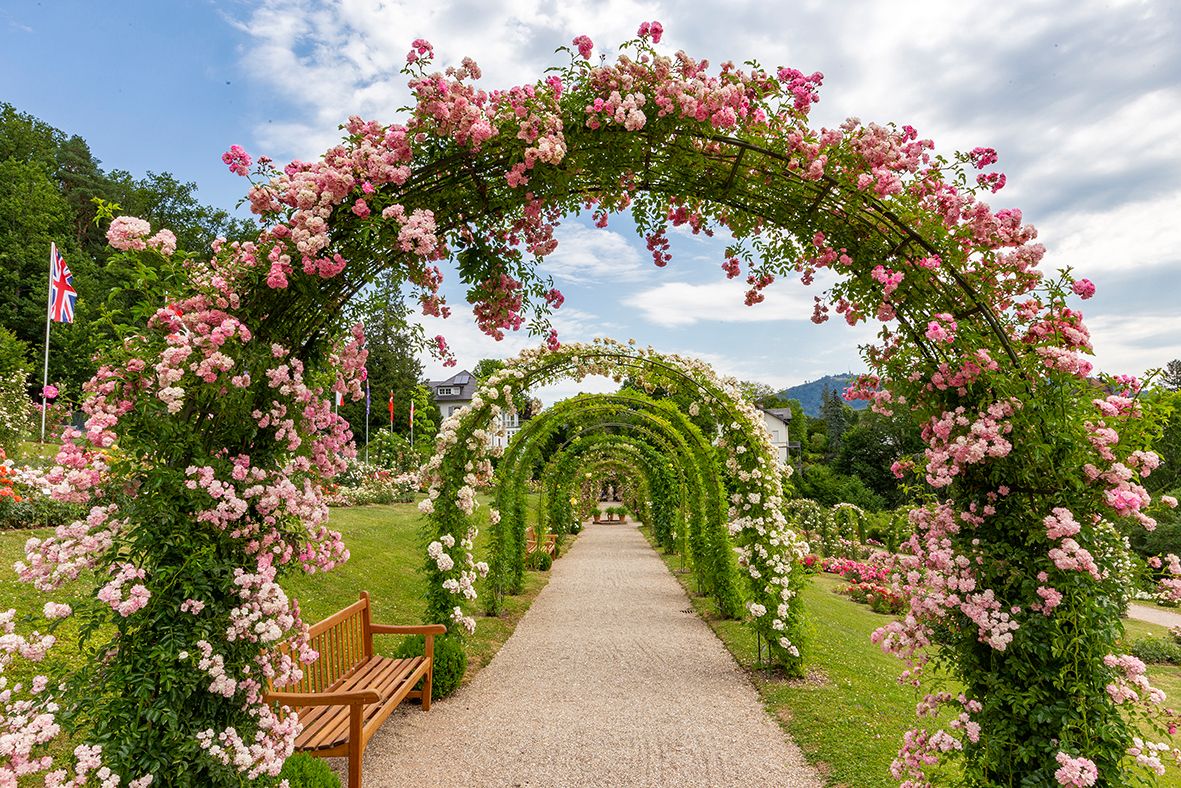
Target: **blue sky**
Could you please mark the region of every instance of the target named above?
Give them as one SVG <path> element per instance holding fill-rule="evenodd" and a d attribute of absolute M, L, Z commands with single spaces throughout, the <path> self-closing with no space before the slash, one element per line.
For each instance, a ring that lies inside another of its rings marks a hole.
<path fill-rule="evenodd" d="M 411 39 L 421 36 L 434 42 L 442 65 L 470 55 L 480 62 L 488 88 L 530 82 L 557 59 L 552 50 L 584 32 L 605 48 L 632 35 L 639 22 L 659 18 L 667 30 L 662 47 L 713 60 L 756 58 L 766 66 L 789 65 L 827 75 L 812 119 L 830 127 L 847 117 L 913 124 L 943 152 L 983 145 L 997 148 L 1009 182 L 993 207 L 1021 207 L 1050 250 L 1045 266 L 1071 266 L 1097 283 L 1100 293 L 1084 306 L 1101 369 L 1136 373 L 1181 355 L 1181 46 L 1181 5 L 1169 2 L 938 2 L 650 3 L 610 0 L 592 3 L 522 0 L 411 2 L 279 0 L 158 0 L 154 2 L 7 2 L 0 3 L 0 98 L 90 142 L 106 168 L 165 171 L 198 183 L 202 200 L 231 209 L 246 183 L 226 173 L 219 156 L 232 143 L 279 160 L 314 156 L 338 138 L 337 125 L 351 113 L 393 122 L 407 94 L 398 70 Z M 669 268 L 654 269 L 625 217 L 614 217 L 606 232 L 569 218 L 558 231 L 559 249 L 546 264 L 568 297 L 556 323 L 565 341 L 606 335 L 702 357 L 726 373 L 779 386 L 860 367 L 856 348 L 874 329 L 809 323 L 811 291 L 792 282 L 778 283 L 764 304 L 748 309 L 720 271 L 721 243 L 677 235 Z M 429 331 L 446 334 L 466 367 L 485 355 L 510 356 L 534 340 L 516 335 L 499 344 L 482 337 L 461 313 Z M 427 359 L 428 374 L 445 372 Z M 558 387 L 546 400 L 574 389 Z"/>

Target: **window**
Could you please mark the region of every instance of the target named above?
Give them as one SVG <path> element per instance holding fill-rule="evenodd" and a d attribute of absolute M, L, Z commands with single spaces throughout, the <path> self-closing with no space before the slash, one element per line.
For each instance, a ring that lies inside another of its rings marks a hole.
<path fill-rule="evenodd" d="M 438 396 L 450 396 L 455 393 L 453 387 L 444 387 L 440 386 L 442 387 L 438 387 Z"/>
<path fill-rule="evenodd" d="M 776 443 L 780 442 L 780 435 L 778 429 L 775 429 L 771 431 L 772 433 L 772 440 Z"/>
<path fill-rule="evenodd" d="M 457 410 L 458 410 L 463 406 L 450 406 L 448 409 L 448 415 L 454 414 Z"/>

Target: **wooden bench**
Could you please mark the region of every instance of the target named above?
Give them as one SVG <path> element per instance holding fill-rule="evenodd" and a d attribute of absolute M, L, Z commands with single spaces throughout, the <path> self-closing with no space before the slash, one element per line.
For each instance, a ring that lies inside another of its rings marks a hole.
<path fill-rule="evenodd" d="M 541 550 L 552 557 L 556 549 L 556 545 L 557 535 L 552 532 L 545 534 Z M 526 554 L 532 554 L 538 550 L 538 544 L 535 530 L 531 528 L 526 530 Z"/>
<path fill-rule="evenodd" d="M 369 739 L 401 701 L 408 698 L 420 700 L 424 711 L 429 711 L 433 676 L 434 635 L 443 635 L 447 628 L 442 624 L 401 626 L 373 624 L 368 592 L 361 592 L 359 601 L 309 628 L 311 647 L 320 654 L 316 661 L 303 667 L 304 675 L 301 681 L 276 691 L 270 687 L 264 699 L 284 705 L 297 713 L 303 728 L 296 740 L 295 749 L 320 757 L 348 757 L 348 788 L 361 788 L 363 753 Z M 422 635 L 426 638 L 424 656 L 397 659 L 374 655 L 372 636 L 376 634 Z M 289 654 L 289 643 L 279 648 Z M 422 690 L 414 689 L 421 679 Z"/>

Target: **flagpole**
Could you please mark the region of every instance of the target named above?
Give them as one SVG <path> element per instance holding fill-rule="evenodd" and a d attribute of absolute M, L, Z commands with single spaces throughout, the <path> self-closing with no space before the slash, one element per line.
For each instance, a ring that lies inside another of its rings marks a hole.
<path fill-rule="evenodd" d="M 365 420 L 365 463 L 369 464 L 369 428 L 370 406 L 370 387 L 368 379 L 366 379 L 366 397 Z"/>
<path fill-rule="evenodd" d="M 47 290 L 47 307 L 43 377 L 43 384 L 41 394 L 41 410 L 40 443 L 44 445 L 45 437 L 47 401 L 46 392 L 48 381 L 49 347 L 52 310 L 52 273 L 55 254 L 55 243 L 51 241 L 51 261 L 49 279 L 49 286 Z"/>

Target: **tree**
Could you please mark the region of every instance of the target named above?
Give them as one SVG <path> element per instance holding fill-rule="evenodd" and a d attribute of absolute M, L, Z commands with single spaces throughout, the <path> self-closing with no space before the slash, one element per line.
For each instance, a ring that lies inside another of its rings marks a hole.
<path fill-rule="evenodd" d="M 757 407 L 765 409 L 770 408 L 785 407 L 787 401 L 780 398 L 774 388 L 767 384 L 755 381 L 738 381 L 738 387 L 744 397 Z"/>
<path fill-rule="evenodd" d="M 354 303 L 348 311 L 347 321 L 364 323 L 368 353 L 366 365 L 370 395 L 369 429 L 371 437 L 375 430 L 391 430 L 388 402 L 392 391 L 394 401 L 393 433 L 410 437 L 409 416 L 411 400 L 415 402 L 415 438 L 432 437 L 437 431 L 437 411 L 424 387 L 420 386 L 423 370 L 417 354 L 423 345 L 421 328 L 407 324 L 407 308 L 398 296 L 397 290 L 383 286 L 372 289 Z M 346 399 L 338 412 L 349 422 L 356 444 L 364 445 L 366 422 L 366 401 L 353 402 Z"/>
<path fill-rule="evenodd" d="M 148 219 L 155 229 L 166 228 L 176 233 L 179 247 L 204 255 L 216 236 L 246 240 L 257 234 L 252 223 L 200 203 L 195 196 L 196 184 L 179 181 L 169 173 L 150 173 L 138 180 L 125 171 L 104 172 L 83 138 L 67 134 L 5 103 L 0 103 L 0 313 L 6 326 L 32 348 L 43 349 L 50 242 L 56 243 L 72 272 L 78 296 L 73 325 L 55 326 L 51 339 L 50 378 L 74 391 L 96 371 L 95 357 L 142 326 L 148 316 L 165 303 L 180 266 L 159 255 L 145 255 L 129 268 L 126 259 L 115 265 L 105 264 L 111 253 L 105 237 L 106 222 L 95 223 L 103 200 L 114 210 Z"/>
<path fill-rule="evenodd" d="M 921 452 L 924 446 L 919 430 L 906 412 L 887 417 L 867 410 L 859 417 L 858 422 L 843 434 L 837 456 L 833 467 L 841 473 L 859 478 L 871 490 L 885 501 L 888 507 L 896 507 L 904 502 L 898 480 L 890 470 L 891 464 L 901 457 Z"/>
<path fill-rule="evenodd" d="M 1181 389 L 1169 391 L 1159 389 L 1153 392 L 1153 396 L 1160 397 L 1167 406 L 1171 406 L 1171 411 L 1163 426 L 1161 435 L 1154 443 L 1154 449 L 1162 461 L 1159 467 L 1143 480 L 1144 487 L 1153 494 L 1174 492 L 1181 488 Z"/>
<path fill-rule="evenodd" d="M 836 391 L 826 386 L 822 395 L 821 417 L 826 427 L 827 442 L 825 450 L 825 460 L 831 462 L 839 453 L 843 436 L 851 424 L 855 422 L 857 415 L 842 399 Z"/>
<path fill-rule="evenodd" d="M 800 495 L 816 501 L 827 508 L 840 503 L 851 503 L 869 511 L 879 511 L 886 507 L 883 499 L 871 490 L 860 478 L 839 473 L 829 465 L 809 465 L 799 474 L 792 478 Z"/>
<path fill-rule="evenodd" d="M 1161 385 L 1166 388 L 1172 391 L 1177 391 L 1181 390 L 1181 359 L 1174 359 L 1167 364 L 1164 370 Z"/>
<path fill-rule="evenodd" d="M 51 241 L 66 242 L 62 253 L 70 259 L 75 248 L 69 241 L 71 237 L 69 208 L 42 164 L 37 162 L 22 162 L 11 158 L 0 162 L 0 311 L 5 326 L 31 347 L 40 347 L 44 340 L 48 284 L 49 253 Z"/>

